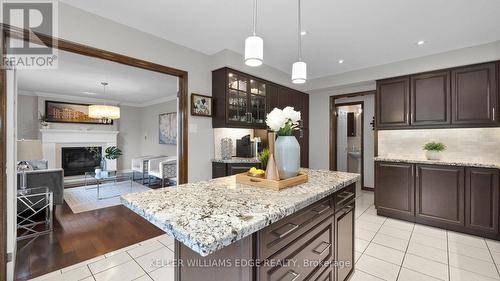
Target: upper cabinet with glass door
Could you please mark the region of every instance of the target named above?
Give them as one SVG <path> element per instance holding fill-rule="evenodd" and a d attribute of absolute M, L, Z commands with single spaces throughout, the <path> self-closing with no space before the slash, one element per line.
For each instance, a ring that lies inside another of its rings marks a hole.
<path fill-rule="evenodd" d="M 213 120 L 213 127 L 253 128 L 266 128 L 265 120 L 266 116 L 266 83 L 251 76 L 243 73 L 226 68 L 213 71 L 212 82 L 212 94 L 214 98 L 215 112 Z"/>
<path fill-rule="evenodd" d="M 265 122 L 267 112 L 266 111 L 266 84 L 251 78 L 250 83 L 250 118 L 252 119 L 252 123 L 260 124 L 264 124 Z"/>

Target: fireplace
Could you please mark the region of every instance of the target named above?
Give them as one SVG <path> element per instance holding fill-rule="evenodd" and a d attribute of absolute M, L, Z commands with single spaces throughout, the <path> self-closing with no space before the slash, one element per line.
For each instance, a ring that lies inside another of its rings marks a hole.
<path fill-rule="evenodd" d="M 61 151 L 62 161 L 62 167 L 64 170 L 64 175 L 67 176 L 83 175 L 87 172 L 94 171 L 95 167 L 100 166 L 100 156 L 102 152 L 102 147 L 62 147 Z"/>

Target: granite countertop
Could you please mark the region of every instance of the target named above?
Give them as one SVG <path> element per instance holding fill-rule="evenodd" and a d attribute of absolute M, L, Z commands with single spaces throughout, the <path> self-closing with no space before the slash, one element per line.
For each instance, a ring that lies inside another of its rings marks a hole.
<path fill-rule="evenodd" d="M 212 159 L 212 162 L 221 163 L 258 163 L 262 162 L 258 159 L 256 158 L 249 158 L 237 157 L 233 157 L 230 159 L 224 159 L 218 158 Z"/>
<path fill-rule="evenodd" d="M 219 178 L 211 180 L 154 190 L 145 192 L 122 195 L 121 200 L 124 205 L 174 237 L 188 247 L 202 256 L 206 256 L 251 234 L 331 194 L 360 179 L 359 174 L 304 169 L 308 174 L 309 182 L 279 191 L 249 186 L 235 183 L 235 176 Z"/>
<path fill-rule="evenodd" d="M 494 163 L 490 161 L 472 160 L 451 159 L 433 160 L 428 160 L 424 158 L 415 158 L 400 156 L 380 156 L 374 158 L 374 161 L 394 162 L 399 163 L 404 163 L 427 164 L 441 165 L 456 166 L 476 167 L 485 168 L 493 168 L 500 169 L 500 162 Z"/>

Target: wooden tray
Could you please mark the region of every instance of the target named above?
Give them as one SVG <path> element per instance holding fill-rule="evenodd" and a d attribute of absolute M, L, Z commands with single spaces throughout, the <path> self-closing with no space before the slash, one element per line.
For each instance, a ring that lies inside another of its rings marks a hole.
<path fill-rule="evenodd" d="M 283 180 L 269 180 L 264 178 L 252 177 L 246 173 L 236 174 L 236 182 L 242 184 L 271 189 L 277 191 L 289 187 L 297 185 L 304 183 L 308 181 L 308 174 L 300 172 L 297 176 Z"/>

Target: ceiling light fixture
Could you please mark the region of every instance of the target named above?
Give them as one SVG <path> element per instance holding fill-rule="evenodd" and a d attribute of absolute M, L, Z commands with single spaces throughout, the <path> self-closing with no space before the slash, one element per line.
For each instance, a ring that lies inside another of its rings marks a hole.
<path fill-rule="evenodd" d="M 245 43 L 245 64 L 249 66 L 254 67 L 262 65 L 263 61 L 263 39 L 256 35 L 257 8 L 257 0 L 254 0 L 253 15 L 253 35 L 246 38 Z"/>
<path fill-rule="evenodd" d="M 302 61 L 301 30 L 301 0 L 298 0 L 298 31 L 297 29 L 298 35 L 298 61 L 292 64 L 292 82 L 295 84 L 302 84 L 306 82 L 307 78 L 307 65 L 306 63 Z"/>
<path fill-rule="evenodd" d="M 90 105 L 88 109 L 88 116 L 92 118 L 101 119 L 102 123 L 109 124 L 113 121 L 111 120 L 119 119 L 120 117 L 120 108 L 116 106 L 110 105 L 102 104 L 100 105 Z M 109 84 L 106 82 L 101 82 L 101 85 L 103 85 L 103 97 L 105 97 L 106 91 L 106 86 Z"/>
<path fill-rule="evenodd" d="M 304 30 L 299 33 L 303 36 L 304 36 L 308 34 L 309 33 L 305 30 Z"/>
<path fill-rule="evenodd" d="M 343 64 L 345 62 L 343 61 L 345 60 L 342 59 L 338 60 L 339 65 L 340 64 Z"/>
<path fill-rule="evenodd" d="M 419 42 L 418 40 L 416 44 L 420 46 L 425 44 L 427 42 L 423 40 L 419 40 Z"/>

